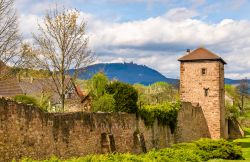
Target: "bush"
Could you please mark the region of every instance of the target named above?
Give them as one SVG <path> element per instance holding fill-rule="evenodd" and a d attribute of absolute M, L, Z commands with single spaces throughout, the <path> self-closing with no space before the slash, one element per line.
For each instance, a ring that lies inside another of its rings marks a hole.
<path fill-rule="evenodd" d="M 197 141 L 192 143 L 185 143 L 173 145 L 172 148 L 176 150 L 183 149 L 187 150 L 185 149 L 193 150 L 195 154 L 199 155 L 203 161 L 206 161 L 212 159 L 225 159 L 232 160 L 243 159 L 242 154 L 241 148 L 234 143 L 232 142 L 227 141 L 223 139 L 216 140 L 208 139 L 201 139 Z"/>
<path fill-rule="evenodd" d="M 16 95 L 14 98 L 14 99 L 16 102 L 20 102 L 24 104 L 27 104 L 39 107 L 38 101 L 36 100 L 37 99 L 31 96 L 23 95 Z"/>
<path fill-rule="evenodd" d="M 47 94 L 42 94 L 39 98 L 38 100 L 36 97 L 25 95 L 17 95 L 13 98 L 14 100 L 14 101 L 29 105 L 32 105 L 37 107 L 43 110 L 44 111 L 48 111 L 48 110 L 50 107 L 50 100 L 51 96 Z"/>
<path fill-rule="evenodd" d="M 99 111 L 106 112 L 114 112 L 115 110 L 115 101 L 113 97 L 114 96 L 109 94 L 105 94 L 98 99 L 93 101 L 93 111 L 95 112 Z"/>
<path fill-rule="evenodd" d="M 218 140 L 202 139 L 192 143 L 182 143 L 173 145 L 171 148 L 167 148 L 158 150 L 152 150 L 144 154 L 134 155 L 129 153 L 123 154 L 115 153 L 117 154 L 94 155 L 90 155 L 83 157 L 78 158 L 74 158 L 67 160 L 60 160 L 54 157 L 49 160 L 44 160 L 43 162 L 53 161 L 54 162 L 112 162 L 110 161 L 118 162 L 122 161 L 127 162 L 155 162 L 159 161 L 170 162 L 197 162 L 206 161 L 212 159 L 224 159 L 235 160 L 242 159 L 242 153 L 240 148 L 235 143 L 226 141 L 222 139 Z M 33 162 L 33 160 L 27 159 L 23 159 L 22 162 Z"/>
<path fill-rule="evenodd" d="M 113 94 L 113 96 L 115 100 L 115 108 L 116 112 L 120 112 L 135 113 L 137 112 L 137 106 L 138 94 L 134 87 L 128 84 L 119 82 L 118 81 L 110 84 L 106 86 L 106 92 L 109 94 Z"/>
<path fill-rule="evenodd" d="M 150 126 L 153 125 L 154 122 L 157 118 L 159 123 L 159 124 L 166 125 L 168 124 L 170 127 L 172 132 L 173 132 L 175 128 L 177 123 L 177 117 L 179 108 L 180 110 L 181 104 L 180 102 L 172 103 L 166 102 L 162 104 L 152 105 L 147 105 L 140 108 L 138 112 L 144 121 L 146 125 Z"/>
<path fill-rule="evenodd" d="M 176 150 L 169 148 L 165 148 L 165 149 L 149 151 L 148 153 L 141 157 L 146 160 L 144 161 L 156 161 L 173 162 L 201 162 L 201 158 L 198 155 L 197 156 L 193 150 Z"/>

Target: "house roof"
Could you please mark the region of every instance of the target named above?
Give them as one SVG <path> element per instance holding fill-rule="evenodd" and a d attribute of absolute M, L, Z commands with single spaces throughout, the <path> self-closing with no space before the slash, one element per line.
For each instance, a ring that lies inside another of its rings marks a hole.
<path fill-rule="evenodd" d="M 56 91 L 56 87 L 52 79 L 48 78 L 36 79 L 20 79 L 20 80 L 16 78 L 8 78 L 10 79 L 0 80 L 0 96 L 5 97 L 13 97 L 17 95 L 24 94 L 30 95 L 35 96 L 33 95 L 38 95 L 44 92 L 48 92 L 52 94 L 52 101 L 53 103 L 57 103 L 60 101 L 60 97 L 58 93 Z M 77 90 L 76 88 L 77 94 L 81 99 L 84 95 L 81 91 L 79 86 Z M 68 83 L 72 81 L 71 80 L 69 77 L 66 77 L 65 82 L 66 86 L 67 84 L 69 89 L 70 87 L 68 86 L 72 86 L 72 85 Z M 76 86 L 72 83 L 74 86 L 75 87 Z"/>
<path fill-rule="evenodd" d="M 200 48 L 196 49 L 188 54 L 178 59 L 178 61 L 184 62 L 191 61 L 207 61 L 205 60 L 214 61 L 220 61 L 224 64 L 226 64 L 226 63 L 222 58 L 205 48 Z"/>
<path fill-rule="evenodd" d="M 18 83 L 18 80 L 15 78 L 11 78 L 13 79 L 0 80 L 0 96 L 7 97 L 12 97 L 16 95 L 23 94 L 23 93 L 22 89 Z"/>

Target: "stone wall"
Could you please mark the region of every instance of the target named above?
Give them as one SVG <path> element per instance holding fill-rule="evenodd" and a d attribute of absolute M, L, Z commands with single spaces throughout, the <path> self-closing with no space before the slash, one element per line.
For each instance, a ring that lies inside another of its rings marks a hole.
<path fill-rule="evenodd" d="M 188 142 L 200 139 L 201 138 L 209 138 L 211 137 L 205 117 L 201 107 L 197 105 L 193 105 L 190 103 L 184 103 L 186 102 L 182 103 L 182 107 L 179 111 L 177 120 L 178 120 L 176 132 L 176 142 Z"/>
<path fill-rule="evenodd" d="M 19 159 L 23 157 L 30 157 L 34 159 L 44 159 L 55 155 L 62 158 L 66 158 L 74 156 L 82 156 L 87 154 L 104 153 L 117 151 L 122 153 L 126 152 L 139 153 L 144 152 L 153 148 L 163 148 L 169 146 L 175 142 L 174 134 L 171 134 L 170 127 L 158 125 L 156 120 L 152 127 L 146 127 L 143 120 L 137 118 L 135 114 L 117 113 L 67 113 L 63 114 L 57 113 L 44 113 L 39 109 L 31 106 L 27 106 L 10 101 L 0 99 L 0 161 L 9 161 L 14 158 Z"/>
<path fill-rule="evenodd" d="M 231 139 L 235 139 L 244 137 L 244 132 L 239 122 L 235 119 L 229 119 L 228 122 L 228 133 L 229 137 L 227 138 Z"/>
<path fill-rule="evenodd" d="M 181 62 L 180 73 L 180 93 L 182 102 L 190 102 L 194 104 L 198 104 L 202 109 L 205 118 L 207 122 L 208 129 L 212 138 L 227 138 L 227 131 L 225 125 L 226 125 L 225 112 L 225 108 L 224 104 L 225 100 L 224 87 L 224 65 L 219 61 L 202 61 L 198 62 Z M 202 75 L 202 69 L 206 69 L 206 74 Z M 205 91 L 208 91 L 207 96 L 205 95 Z"/>

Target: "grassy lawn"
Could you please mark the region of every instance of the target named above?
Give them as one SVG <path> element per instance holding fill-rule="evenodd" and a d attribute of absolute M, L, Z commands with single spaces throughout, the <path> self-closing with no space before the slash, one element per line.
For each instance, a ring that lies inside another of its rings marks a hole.
<path fill-rule="evenodd" d="M 246 160 L 211 160 L 208 162 L 250 162 L 250 128 L 246 128 L 244 129 L 245 133 L 245 137 L 243 138 L 234 140 L 234 142 L 240 143 L 238 144 L 242 147 L 243 155 L 245 159 Z"/>

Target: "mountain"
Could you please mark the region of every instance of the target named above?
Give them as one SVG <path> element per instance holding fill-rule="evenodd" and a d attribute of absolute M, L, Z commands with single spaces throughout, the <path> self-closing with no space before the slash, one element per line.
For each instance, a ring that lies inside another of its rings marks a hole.
<path fill-rule="evenodd" d="M 85 72 L 80 73 L 79 76 L 80 79 L 88 79 L 92 77 L 95 73 L 100 72 L 100 71 L 105 73 L 109 79 L 116 79 L 120 81 L 132 84 L 138 83 L 142 84 L 147 85 L 151 84 L 155 82 L 162 81 L 167 82 L 172 84 L 176 84 L 178 81 L 177 79 L 167 78 L 157 71 L 144 65 L 139 65 L 132 63 L 101 63 L 99 64 L 91 65 L 86 68 Z M 72 74 L 74 70 L 73 69 L 69 71 Z"/>
<path fill-rule="evenodd" d="M 116 79 L 120 81 L 132 84 L 139 83 L 146 85 L 147 85 L 151 84 L 155 82 L 162 81 L 167 82 L 173 84 L 177 84 L 179 80 L 171 78 L 167 78 L 157 71 L 144 65 L 139 65 L 132 63 L 102 63 L 93 65 L 87 67 L 85 71 L 80 74 L 79 77 L 81 79 L 88 79 L 92 77 L 95 73 L 99 72 L 103 72 L 107 75 L 109 79 Z M 235 85 L 239 84 L 241 80 L 236 80 L 225 78 L 225 84 L 230 84 Z M 70 71 L 71 75 L 74 71 L 73 69 Z M 249 81 L 248 79 L 249 83 L 250 85 L 250 79 Z"/>
<path fill-rule="evenodd" d="M 231 84 L 236 85 L 240 84 L 241 80 L 236 80 L 225 78 L 225 84 Z M 248 82 L 250 85 L 250 81 L 248 78 Z"/>

